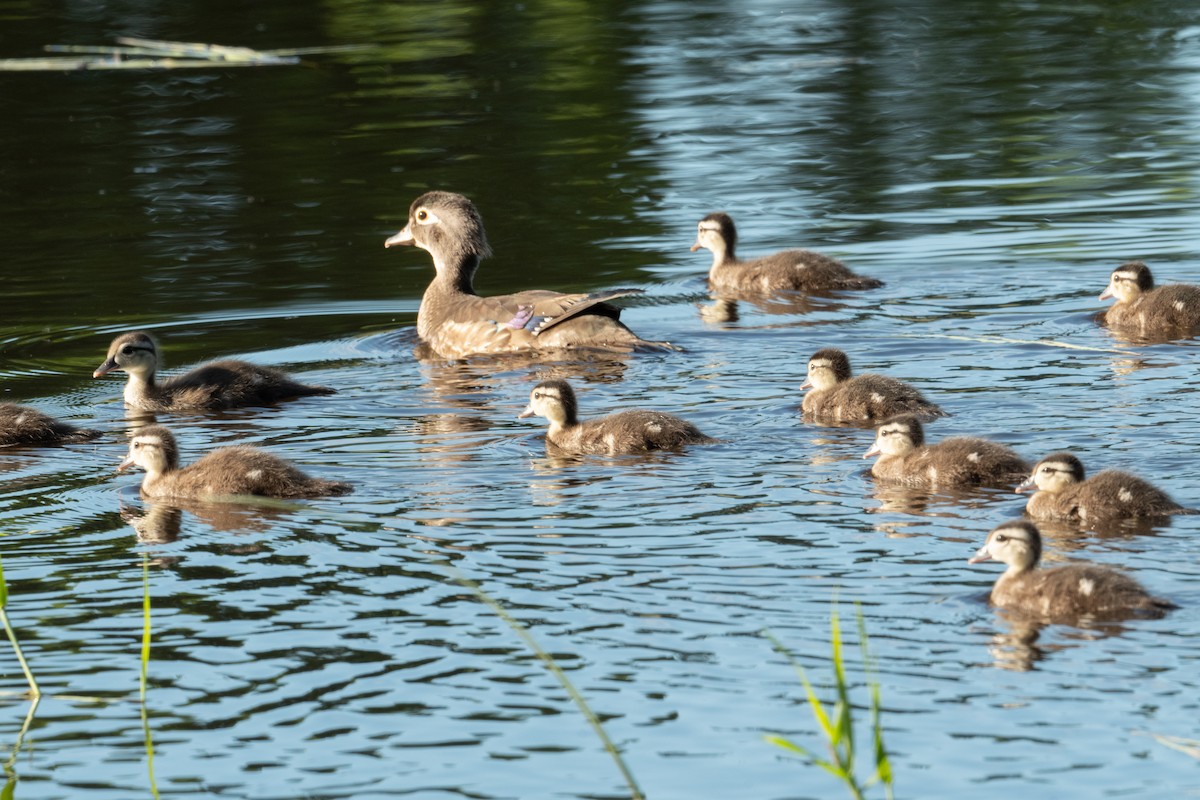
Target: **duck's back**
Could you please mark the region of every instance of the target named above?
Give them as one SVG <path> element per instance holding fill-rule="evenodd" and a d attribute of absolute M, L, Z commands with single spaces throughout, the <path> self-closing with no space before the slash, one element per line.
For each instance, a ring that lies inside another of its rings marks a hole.
<path fill-rule="evenodd" d="M 562 436 L 551 438 L 552 443 L 562 448 L 576 452 L 613 455 L 675 449 L 690 444 L 712 443 L 717 441 L 703 433 L 693 424 L 677 416 L 663 412 L 644 410 L 630 410 L 583 422 L 566 430 Z"/>
<path fill-rule="evenodd" d="M 1109 308 L 1105 315 L 1105 321 L 1110 326 L 1135 330 L 1145 334 L 1152 334 L 1157 332 L 1186 331 L 1200 329 L 1200 287 L 1183 284 L 1172 284 L 1155 288 L 1128 303 L 1118 303 Z"/>
<path fill-rule="evenodd" d="M 750 260 L 723 264 L 710 270 L 710 286 L 715 291 L 746 291 L 766 294 L 781 291 L 792 291 L 808 293 L 828 291 L 875 288 L 882 286 L 882 282 L 872 278 L 857 275 L 840 261 L 811 250 L 793 249 Z"/>
<path fill-rule="evenodd" d="M 237 360 L 222 360 L 208 363 L 182 374 L 170 377 L 161 382 L 151 403 L 156 403 L 161 410 L 188 409 L 224 409 L 257 405 L 268 405 L 281 400 L 305 396 L 334 394 L 335 390 L 327 387 L 307 385 L 297 382 L 281 370 Z"/>
<path fill-rule="evenodd" d="M 194 463 L 183 468 L 166 474 L 154 484 L 151 490 L 154 495 L 200 496 L 215 495 L 253 495 L 284 498 L 347 494 L 352 490 L 350 484 L 311 477 L 287 462 L 265 451 L 246 445 L 237 445 L 213 450 Z"/>
<path fill-rule="evenodd" d="M 912 414 L 924 421 L 947 415 L 944 411 L 929 401 L 915 388 L 897 379 L 867 372 L 824 390 L 810 390 L 805 396 L 802 406 L 804 412 L 814 417 L 843 422 L 873 422 L 904 414 Z"/>
<path fill-rule="evenodd" d="M 1028 474 L 1029 466 L 1008 447 L 989 440 L 972 437 L 951 437 L 933 445 L 916 449 L 902 456 L 881 457 L 873 467 L 871 472 L 881 479 L 914 487 L 953 487 L 1006 484 L 1016 481 Z"/>
<path fill-rule="evenodd" d="M 56 419 L 33 408 L 12 403 L 0 403 L 0 446 L 23 445 L 44 445 L 85 442 L 101 436 L 101 431 L 92 429 L 82 429 Z"/>
<path fill-rule="evenodd" d="M 1094 565 L 1074 564 L 1050 569 L 1037 569 L 1012 577 L 1002 576 L 992 589 L 991 600 L 995 605 L 1033 617 L 1045 619 L 1072 619 L 1087 615 L 1099 619 L 1127 618 L 1131 616 L 1159 617 L 1174 606 L 1171 602 L 1150 596 L 1139 583 L 1121 572 Z"/>

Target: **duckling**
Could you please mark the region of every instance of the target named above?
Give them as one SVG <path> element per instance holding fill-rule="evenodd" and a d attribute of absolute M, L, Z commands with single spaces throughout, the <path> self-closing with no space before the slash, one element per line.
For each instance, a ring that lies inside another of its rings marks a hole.
<path fill-rule="evenodd" d="M 124 370 L 129 376 L 124 392 L 124 401 L 131 407 L 151 412 L 202 409 L 213 410 L 271 404 L 284 399 L 306 396 L 335 394 L 335 390 L 327 387 L 301 384 L 279 370 L 238 360 L 220 360 L 201 365 L 184 374 L 169 377 L 160 384 L 155 381 L 159 358 L 157 344 L 149 334 L 142 332 L 130 332 L 117 337 L 113 340 L 104 363 L 94 371 L 93 377 L 99 377 L 116 370 Z"/>
<path fill-rule="evenodd" d="M 0 446 L 27 445 L 50 445 L 86 442 L 101 436 L 101 430 L 79 428 L 56 419 L 31 407 L 10 403 L 0 403 Z"/>
<path fill-rule="evenodd" d="M 148 498 L 247 495 L 282 498 L 314 497 L 325 495 L 345 495 L 352 491 L 351 484 L 310 477 L 289 463 L 263 450 L 247 445 L 221 447 L 207 454 L 193 464 L 180 468 L 177 441 L 168 429 L 160 425 L 150 425 L 140 428 L 132 438 L 128 456 L 116 469 L 122 471 L 136 465 L 145 470 L 146 474 L 141 486 L 141 495 Z"/>
<path fill-rule="evenodd" d="M 989 440 L 971 437 L 952 437 L 932 445 L 926 445 L 922 424 L 914 415 L 894 417 L 878 427 L 876 441 L 863 457 L 880 456 L 870 470 L 879 479 L 921 488 L 954 487 L 1009 483 L 1014 479 L 1028 474 L 1029 466 L 1010 448 Z"/>
<path fill-rule="evenodd" d="M 605 301 L 642 292 L 638 288 L 586 294 L 566 294 L 545 290 L 530 290 L 504 296 L 480 297 L 473 288 L 473 278 L 481 260 L 491 255 L 480 214 L 472 202 L 460 194 L 433 190 L 413 200 L 406 227 L 385 241 L 385 246 L 414 245 L 431 253 L 437 275 L 424 294 L 418 313 L 417 333 L 440 357 L 455 358 L 476 354 L 488 354 L 557 348 L 589 348 L 627 350 L 644 347 L 675 349 L 669 343 L 644 341 L 619 321 L 621 310 Z"/>
<path fill-rule="evenodd" d="M 1184 284 L 1174 284 L 1156 287 L 1150 269 L 1141 261 L 1132 261 L 1121 265 L 1112 272 L 1109 285 L 1099 297 L 1100 301 L 1113 297 L 1118 301 L 1103 314 L 1104 322 L 1111 327 L 1125 331 L 1133 331 L 1142 336 L 1159 336 L 1171 333 L 1189 334 L 1200 330 L 1200 287 Z"/>
<path fill-rule="evenodd" d="M 728 214 L 717 212 L 708 215 L 699 222 L 697 239 L 691 248 L 692 253 L 704 247 L 713 253 L 713 260 L 709 275 L 710 289 L 715 292 L 748 292 L 762 294 L 790 291 L 808 293 L 883 287 L 882 281 L 858 275 L 837 260 L 810 250 L 793 249 L 745 261 L 736 258 L 737 233 L 733 220 Z"/>
<path fill-rule="evenodd" d="M 1083 463 L 1071 453 L 1061 452 L 1044 457 L 1034 468 L 1031 475 L 1016 488 L 1016 492 L 1023 492 L 1036 485 L 1037 491 L 1026 504 L 1026 512 L 1030 517 L 1043 520 L 1061 520 L 1089 524 L 1097 521 L 1130 518 L 1162 517 L 1167 515 L 1196 513 L 1173 501 L 1168 495 L 1141 478 L 1119 470 L 1105 470 L 1086 480 Z"/>
<path fill-rule="evenodd" d="M 553 445 L 570 452 L 614 455 L 641 453 L 658 450 L 676 449 L 688 444 L 709 444 L 718 441 L 704 434 L 688 421 L 664 412 L 641 410 L 622 411 L 605 417 L 579 422 L 577 415 L 577 401 L 573 390 L 566 381 L 556 379 L 541 382 L 531 390 L 530 403 L 517 418 L 525 418 L 536 415 L 548 418 L 550 425 L 546 439 Z"/>
<path fill-rule="evenodd" d="M 1177 606 L 1167 600 L 1151 596 L 1137 581 L 1115 570 L 1092 564 L 1073 564 L 1047 569 L 1037 568 L 1042 552 L 1042 540 L 1037 527 L 1028 521 L 1019 520 L 1004 523 L 990 532 L 985 543 L 967 563 L 974 564 L 992 559 L 1005 563 L 1008 570 L 996 581 L 989 598 L 996 606 L 1030 616 L 1051 619 L 1073 619 L 1083 616 L 1104 619 L 1116 619 L 1137 616 L 1158 618 Z"/>
<path fill-rule="evenodd" d="M 927 400 L 918 390 L 899 380 L 870 372 L 853 378 L 848 357 L 840 349 L 826 348 L 816 352 L 809 360 L 807 378 L 800 389 L 813 389 L 803 398 L 802 409 L 805 415 L 824 421 L 854 423 L 872 423 L 902 414 L 911 414 L 925 421 L 948 415 L 941 408 Z"/>

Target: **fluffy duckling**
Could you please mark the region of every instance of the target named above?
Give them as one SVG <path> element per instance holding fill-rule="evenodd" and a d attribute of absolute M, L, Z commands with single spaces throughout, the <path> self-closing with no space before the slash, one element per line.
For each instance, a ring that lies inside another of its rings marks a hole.
<path fill-rule="evenodd" d="M 656 411 L 634 410 L 620 412 L 604 417 L 580 422 L 577 416 L 577 401 L 571 386 L 564 380 L 543 381 L 532 389 L 529 405 L 518 417 L 543 416 L 551 422 L 546 439 L 554 445 L 569 452 L 613 455 L 644 453 L 650 451 L 676 449 L 688 444 L 704 444 L 717 442 L 687 421 L 671 414 Z"/>
<path fill-rule="evenodd" d="M 1041 536 L 1036 526 L 1027 521 L 1019 520 L 1002 524 L 990 532 L 985 543 L 967 563 L 974 564 L 991 559 L 1005 563 L 1008 567 L 992 588 L 990 599 L 994 605 L 1029 616 L 1048 619 L 1074 619 L 1084 616 L 1102 619 L 1126 618 L 1131 616 L 1160 617 L 1176 606 L 1169 601 L 1151 596 L 1138 582 L 1118 571 L 1097 565 L 1073 564 L 1047 569 L 1037 568 L 1042 552 Z"/>
<path fill-rule="evenodd" d="M 1062 452 L 1047 456 L 1034 467 L 1031 475 L 1015 489 L 1019 493 L 1036 486 L 1037 491 L 1026 504 L 1026 513 L 1035 519 L 1068 521 L 1087 524 L 1103 520 L 1156 517 L 1194 512 L 1174 502 L 1169 496 L 1146 481 L 1128 473 L 1112 469 L 1102 471 L 1086 480 L 1085 469 L 1080 460 L 1071 453 Z"/>
<path fill-rule="evenodd" d="M 899 380 L 870 372 L 853 378 L 848 357 L 840 349 L 826 348 L 815 352 L 809 361 L 806 381 L 800 386 L 802 390 L 811 388 L 804 398 L 801 408 L 806 415 L 825 421 L 852 423 L 873 423 L 903 414 L 911 414 L 925 421 L 948 415 L 941 408 L 927 400 L 918 390 Z"/>
<path fill-rule="evenodd" d="M 712 251 L 713 259 L 709 274 L 710 289 L 715 292 L 745 292 L 768 294 L 784 291 L 811 293 L 841 290 L 878 288 L 884 284 L 879 280 L 858 275 L 839 261 L 811 250 L 793 249 L 745 261 L 736 257 L 737 232 L 733 221 L 728 214 L 717 212 L 704 217 L 698 224 L 698 236 L 691 248 L 692 253 L 702 248 Z"/>
<path fill-rule="evenodd" d="M 544 290 L 531 290 L 503 296 L 481 297 L 473 289 L 473 278 L 481 260 L 491 255 L 480 214 L 472 202 L 461 194 L 439 191 L 425 193 L 412 202 L 406 227 L 385 241 L 385 246 L 414 245 L 431 253 L 437 275 L 425 292 L 418 312 L 417 333 L 440 357 L 455 358 L 472 355 L 556 348 L 605 348 L 627 350 L 639 347 L 671 347 L 665 343 L 644 341 L 619 321 L 621 310 L 605 301 L 641 291 L 632 288 L 592 294 L 565 294 Z"/>
<path fill-rule="evenodd" d="M 875 443 L 862 457 L 879 456 L 870 471 L 876 478 L 913 487 L 928 488 L 1007 484 L 1029 473 L 1029 467 L 1012 449 L 995 442 L 975 437 L 952 437 L 932 445 L 926 445 L 922 424 L 915 416 L 905 415 L 891 419 L 878 427 Z"/>
<path fill-rule="evenodd" d="M 1190 334 L 1200 330 L 1200 287 L 1184 284 L 1174 284 L 1156 287 L 1151 272 L 1142 261 L 1130 261 L 1113 270 L 1107 289 L 1099 296 L 1101 301 L 1115 296 L 1117 302 L 1106 311 L 1103 318 L 1106 324 L 1113 328 L 1136 333 L 1143 336 L 1159 336 L 1171 333 Z"/>
<path fill-rule="evenodd" d="M 116 370 L 127 372 L 128 379 L 124 392 L 124 401 L 131 407 L 151 412 L 202 409 L 216 410 L 247 406 L 268 405 L 284 399 L 306 396 L 335 394 L 335 390 L 327 387 L 301 384 L 279 370 L 239 360 L 220 360 L 201 365 L 183 374 L 170 377 L 158 384 L 155 379 L 159 359 L 157 344 L 149 334 L 142 332 L 130 332 L 117 337 L 110 346 L 105 362 L 95 370 L 92 377 L 99 377 Z"/>
<path fill-rule="evenodd" d="M 247 445 L 240 445 L 217 448 L 189 466 L 180 467 L 177 443 L 172 433 L 160 424 L 140 428 L 131 441 L 128 457 L 116 468 L 121 471 L 136 465 L 146 471 L 141 487 L 141 494 L 148 498 L 173 497 L 204 497 L 238 495 L 252 495 L 281 498 L 313 497 L 325 495 L 345 495 L 353 490 L 349 483 L 312 478 L 285 461 L 263 450 Z"/>
<path fill-rule="evenodd" d="M 78 428 L 56 419 L 33 408 L 12 403 L 0 403 L 0 446 L 33 445 L 51 445 L 86 442 L 102 435 L 100 430 Z"/>

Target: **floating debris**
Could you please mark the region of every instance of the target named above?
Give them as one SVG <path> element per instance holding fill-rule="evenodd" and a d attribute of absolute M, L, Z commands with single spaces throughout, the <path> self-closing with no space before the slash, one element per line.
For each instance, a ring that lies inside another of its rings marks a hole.
<path fill-rule="evenodd" d="M 260 51 L 245 47 L 119 37 L 115 47 L 80 45 L 46 45 L 44 49 L 50 53 L 67 53 L 76 55 L 55 57 L 0 59 L 0 71 L 72 71 L 87 70 L 213 68 L 293 65 L 300 63 L 299 55 L 359 49 L 357 46 L 323 47 Z"/>

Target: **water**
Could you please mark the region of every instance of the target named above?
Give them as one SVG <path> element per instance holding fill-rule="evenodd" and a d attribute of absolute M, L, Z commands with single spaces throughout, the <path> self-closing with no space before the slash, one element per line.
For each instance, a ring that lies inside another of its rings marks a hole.
<path fill-rule="evenodd" d="M 1184 796 L 1200 789 L 1192 759 L 1157 744 L 1147 733 L 1197 737 L 1197 518 L 1143 532 L 1050 536 L 1048 556 L 1119 565 L 1183 607 L 1163 620 L 1032 631 L 981 602 L 999 568 L 964 563 L 994 525 L 1020 513 L 1022 498 L 1000 490 L 948 496 L 879 489 L 864 475 L 870 432 L 803 425 L 795 412 L 807 356 L 824 345 L 846 349 L 856 367 L 906 377 L 953 413 L 928 435 L 990 435 L 1032 459 L 1069 447 L 1091 468 L 1129 467 L 1195 506 L 1194 342 L 1142 345 L 1116 340 L 1092 321 L 1111 268 L 1127 258 L 1146 258 L 1160 279 L 1197 282 L 1200 26 L 1196 11 L 1164 3 L 1048 7 L 1033 4 L 607 3 L 280 4 L 71 6 L 54 13 L 20 0 L 1 5 L 0 53 L 24 57 L 49 42 L 101 44 L 123 34 L 268 47 L 368 44 L 294 68 L 192 73 L 8 74 L 0 79 L 0 212 L 5 234 L 1 372 L 5 396 L 107 431 L 94 445 L 0 452 L 0 522 L 11 615 L 46 697 L 19 741 L 29 704 L 9 695 L 0 724 L 16 797 L 102 799 L 151 795 L 138 697 L 143 559 L 149 560 L 154 635 L 148 701 L 155 784 L 164 795 L 247 797 L 627 797 L 619 775 L 571 701 L 509 628 L 455 579 L 457 570 L 507 607 L 555 657 L 600 715 L 649 798 L 826 798 L 843 792 L 828 775 L 762 742 L 766 732 L 821 746 L 798 679 L 760 634 L 770 629 L 826 687 L 830 602 L 861 602 L 879 674 L 900 797 Z M 137 498 L 137 475 L 114 476 L 128 428 L 117 379 L 89 378 L 117 331 L 153 328 L 175 367 L 226 354 L 283 366 L 340 394 L 225 414 L 166 416 L 188 458 L 232 441 L 265 445 L 317 474 L 353 481 L 354 496 L 281 505 L 153 507 Z M 623 318 L 644 337 L 674 341 L 686 351 L 616 359 L 416 361 L 413 321 L 431 267 L 425 253 L 382 249 L 426 188 L 461 190 L 478 202 L 495 252 L 476 282 L 481 292 L 642 286 Z M 807 312 L 742 304 L 737 322 L 702 321 L 704 254 L 688 253 L 698 218 L 719 208 L 736 217 L 746 255 L 805 245 L 834 254 L 887 288 L 820 302 Z M 544 453 L 541 421 L 515 420 L 535 382 L 554 375 L 574 381 L 586 416 L 635 405 L 676 411 L 727 443 L 648 459 L 555 460 Z M 14 658 L 3 655 L 3 691 L 25 688 Z"/>

